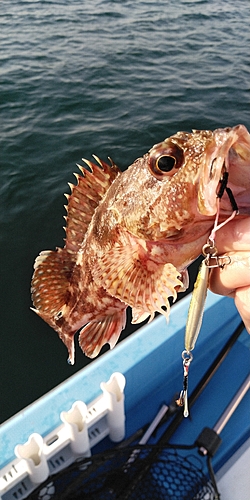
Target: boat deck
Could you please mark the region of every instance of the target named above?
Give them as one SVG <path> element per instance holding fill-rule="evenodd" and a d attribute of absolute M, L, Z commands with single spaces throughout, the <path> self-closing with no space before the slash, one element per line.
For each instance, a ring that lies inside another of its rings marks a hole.
<path fill-rule="evenodd" d="M 69 411 L 74 401 L 83 400 L 87 405 L 100 396 L 100 383 L 109 380 L 114 371 L 122 373 L 126 378 L 125 395 L 126 437 L 152 420 L 162 404 L 169 404 L 182 387 L 183 372 L 181 355 L 183 348 L 185 325 L 190 297 L 186 297 L 172 307 L 169 324 L 167 325 L 164 317 L 159 317 L 120 343 L 113 351 L 109 351 L 66 381 L 3 424 L 0 430 L 1 454 L 0 467 L 5 467 L 15 460 L 14 449 L 17 444 L 25 443 L 33 432 L 45 437 L 61 424 L 60 415 L 61 411 Z M 248 333 L 244 330 L 204 390 L 190 410 L 190 417 L 183 420 L 171 439 L 171 443 L 192 444 L 204 427 L 213 427 L 249 373 L 250 359 Z M 189 395 L 193 391 L 197 384 L 240 322 L 239 316 L 232 300 L 208 293 L 202 328 L 194 352 L 194 358 L 190 366 L 189 385 Z M 244 447 L 249 436 L 250 426 L 249 412 L 250 402 L 249 390 L 221 433 L 222 443 L 213 459 L 213 465 L 216 472 L 223 469 L 232 456 L 241 449 L 241 455 L 245 457 L 248 452 Z M 113 445 L 107 436 L 93 448 L 94 453 Z M 249 475 L 244 473 L 240 480 L 243 486 Z M 7 488 L 0 498 L 7 500 Z M 225 496 L 225 500 L 235 499 L 235 496 Z M 222 478 L 219 483 L 224 487 Z M 246 497 L 237 495 L 242 500 Z"/>

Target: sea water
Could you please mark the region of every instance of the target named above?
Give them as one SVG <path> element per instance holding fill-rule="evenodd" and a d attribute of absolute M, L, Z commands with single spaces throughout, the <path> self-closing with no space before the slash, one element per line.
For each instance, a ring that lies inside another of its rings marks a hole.
<path fill-rule="evenodd" d="M 248 128 L 250 124 L 249 93 L 249 48 L 250 44 L 249 19 L 249 0 L 112 0 L 42 0 L 38 1 L 2 0 L 0 4 L 0 37 L 1 41 L 0 64 L 1 157 L 0 180 L 1 297 L 0 416 L 2 422 L 84 366 L 89 360 L 77 349 L 75 367 L 68 366 L 66 349 L 54 331 L 31 311 L 30 284 L 34 259 L 40 251 L 63 245 L 64 192 L 69 192 L 67 181 L 74 182 L 73 172 L 83 156 L 89 159 L 94 152 L 105 160 L 109 155 L 123 170 L 153 145 L 179 130 L 210 129 L 244 123 Z M 125 335 L 132 331 L 127 327 Z"/>

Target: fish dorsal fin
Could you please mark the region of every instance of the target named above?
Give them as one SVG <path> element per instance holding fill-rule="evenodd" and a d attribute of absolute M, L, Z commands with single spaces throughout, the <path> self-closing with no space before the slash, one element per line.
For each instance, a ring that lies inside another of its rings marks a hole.
<path fill-rule="evenodd" d="M 83 239 L 96 208 L 113 181 L 120 172 L 120 171 L 110 158 L 110 165 L 93 155 L 99 166 L 87 160 L 82 159 L 89 167 L 90 171 L 78 165 L 79 168 L 83 175 L 75 174 L 77 181 L 77 185 L 69 183 L 71 191 L 71 195 L 65 195 L 68 200 L 68 205 L 64 206 L 67 212 L 66 221 L 66 233 L 65 246 L 68 251 L 73 252 L 77 252 L 83 241 Z"/>
<path fill-rule="evenodd" d="M 56 248 L 56 251 L 44 251 L 40 253 L 35 262 L 31 288 L 32 288 L 32 300 L 38 314 L 54 328 L 52 322 L 52 318 L 65 307 L 68 302 L 71 291 L 70 282 L 73 271 L 75 267 L 78 250 L 83 240 L 86 230 L 93 215 L 94 210 L 117 175 L 119 171 L 115 164 L 110 160 L 111 166 L 95 157 L 100 166 L 85 160 L 91 171 L 81 168 L 83 176 L 77 176 L 78 181 L 77 185 L 71 185 L 72 194 L 68 197 L 66 239 L 65 248 Z"/>
<path fill-rule="evenodd" d="M 98 259 L 94 266 L 93 273 L 94 279 L 112 295 L 131 306 L 134 310 L 134 322 L 143 321 L 147 315 L 152 317 L 156 311 L 161 313 L 168 317 L 169 313 L 169 303 L 168 299 L 171 295 L 175 300 L 177 296 L 177 292 L 184 289 L 183 283 L 181 280 L 181 274 L 172 263 L 161 263 L 159 258 L 155 257 L 146 247 L 145 242 L 125 231 L 120 231 L 118 242 L 114 244 L 112 248 L 106 250 L 102 257 Z"/>

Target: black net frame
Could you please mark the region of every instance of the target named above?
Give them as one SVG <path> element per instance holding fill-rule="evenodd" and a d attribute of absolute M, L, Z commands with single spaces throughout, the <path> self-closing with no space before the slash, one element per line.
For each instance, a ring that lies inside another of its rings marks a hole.
<path fill-rule="evenodd" d="M 50 477 L 29 496 L 29 500 L 97 500 L 147 500 L 215 500 L 219 498 L 216 486 L 211 478 L 204 458 L 199 456 L 194 446 L 154 445 L 137 445 L 107 451 L 91 457 L 79 459 L 67 468 Z"/>

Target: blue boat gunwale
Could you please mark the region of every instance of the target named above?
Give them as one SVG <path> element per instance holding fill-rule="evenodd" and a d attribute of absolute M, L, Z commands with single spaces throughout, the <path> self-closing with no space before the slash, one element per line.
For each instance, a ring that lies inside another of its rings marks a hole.
<path fill-rule="evenodd" d="M 128 434 L 147 421 L 156 414 L 158 402 L 162 399 L 162 390 L 166 393 L 165 398 L 171 398 L 170 388 L 176 390 L 181 389 L 182 377 L 181 351 L 183 347 L 183 337 L 190 297 L 188 295 L 172 307 L 168 326 L 164 317 L 160 316 L 151 323 L 143 327 L 116 346 L 114 350 L 109 351 L 62 383 L 4 423 L 0 428 L 1 453 L 0 468 L 14 458 L 14 449 L 17 444 L 26 442 L 30 434 L 37 432 L 44 436 L 61 424 L 60 417 L 61 411 L 69 410 L 73 402 L 80 399 L 88 404 L 101 394 L 100 383 L 108 380 L 113 373 L 118 371 L 126 376 L 125 401 Z M 220 349 L 239 322 L 239 317 L 232 300 L 209 293 L 207 299 L 203 325 L 194 353 L 195 359 L 191 372 L 190 392 L 204 373 L 199 370 L 205 371 Z M 183 442 L 183 435 L 193 435 L 193 427 L 199 428 L 188 419 L 184 424 L 184 431 L 175 434 L 175 441 Z M 208 407 L 205 411 L 210 422 L 214 417 L 214 424 L 221 411 L 222 402 L 216 410 Z M 239 377 L 235 377 L 231 385 L 234 392 L 234 385 L 238 384 L 238 378 L 242 379 L 245 371 L 247 361 L 240 362 Z M 201 408 L 210 396 L 200 397 L 198 402 L 194 406 Z M 249 426 L 238 439 L 240 447 Z M 217 378 L 216 377 L 209 392 L 212 398 Z M 214 335 L 225 328 L 229 324 L 228 333 Z M 246 398 L 240 405 L 247 405 Z M 218 464 L 223 460 L 219 458 Z M 238 346 L 240 351 L 243 346 Z"/>

